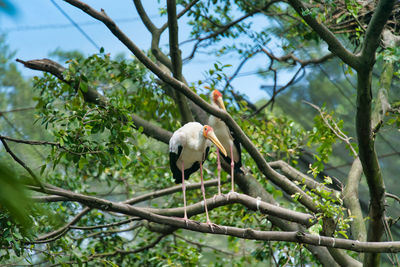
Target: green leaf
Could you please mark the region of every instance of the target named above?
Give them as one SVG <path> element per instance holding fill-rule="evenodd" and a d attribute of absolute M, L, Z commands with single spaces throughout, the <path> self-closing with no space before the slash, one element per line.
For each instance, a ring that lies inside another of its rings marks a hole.
<path fill-rule="evenodd" d="M 4 208 L 8 210 L 13 218 L 17 220 L 21 224 L 25 227 L 29 227 L 29 219 L 27 209 L 31 203 L 19 177 L 13 172 L 13 168 L 3 163 L 0 163 L 0 209 Z"/>
<path fill-rule="evenodd" d="M 79 169 L 83 169 L 83 168 L 87 163 L 88 165 L 88 159 L 87 161 L 86 157 L 82 156 L 81 157 L 79 160 L 78 165 Z"/>
<path fill-rule="evenodd" d="M 85 82 L 81 80 L 80 84 L 80 88 L 84 93 L 88 92 L 88 84 Z"/>

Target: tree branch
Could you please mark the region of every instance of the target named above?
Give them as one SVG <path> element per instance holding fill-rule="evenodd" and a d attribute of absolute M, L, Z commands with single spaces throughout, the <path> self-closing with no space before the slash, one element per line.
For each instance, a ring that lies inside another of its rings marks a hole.
<path fill-rule="evenodd" d="M 250 17 L 259 12 L 260 11 L 256 9 L 252 11 L 229 23 L 221 27 L 220 28 L 219 30 L 212 33 L 206 36 L 191 40 L 185 41 L 184 43 L 195 40 L 197 40 L 189 56 L 184 59 L 184 61 L 187 61 L 193 58 L 198 48 L 203 41 L 214 38 L 221 34 L 225 32 L 238 23 L 244 20 L 249 17 Z M 270 6 L 276 2 L 279 2 L 274 0 L 270 2 L 266 5 L 266 9 Z"/>
<path fill-rule="evenodd" d="M 255 211 L 259 211 L 263 214 L 274 216 L 291 222 L 295 222 L 303 225 L 307 227 L 307 228 L 315 224 L 315 217 L 304 213 L 294 211 L 270 204 L 246 195 L 237 193 L 239 194 L 231 194 L 213 197 L 206 200 L 208 211 L 212 210 L 218 207 L 224 206 L 230 204 L 238 203 L 244 205 L 249 209 Z M 184 209 L 182 208 L 156 209 L 152 208 L 145 208 L 145 210 L 157 214 L 168 216 L 183 217 Z M 187 213 L 189 217 L 197 214 L 204 213 L 204 204 L 201 202 L 191 205 L 187 206 Z"/>
<path fill-rule="evenodd" d="M 181 239 L 187 243 L 197 246 L 200 250 L 201 252 L 201 248 L 205 247 L 218 252 L 221 253 L 232 256 L 235 256 L 236 254 L 229 251 L 227 251 L 205 244 L 204 244 L 190 240 L 182 236 L 175 233 L 173 233 L 174 236 L 180 239 Z"/>
<path fill-rule="evenodd" d="M 180 192 L 182 190 L 182 186 L 181 185 L 177 185 L 172 187 L 171 187 L 152 192 L 135 197 L 124 201 L 122 203 L 133 205 L 134 204 L 148 200 L 171 194 L 176 192 Z M 204 182 L 204 184 L 205 188 L 213 186 L 215 186 L 219 183 L 217 179 L 212 179 L 214 180 L 209 180 Z M 201 183 L 196 183 L 192 184 L 187 184 L 186 186 L 186 190 L 191 190 L 198 189 L 201 187 Z M 227 182 L 222 182 L 225 183 Z"/>
<path fill-rule="evenodd" d="M 400 252 L 400 242 L 360 242 L 356 240 L 352 240 L 307 234 L 301 231 L 291 232 L 267 231 L 260 231 L 248 228 L 246 229 L 236 227 L 224 226 L 216 226 L 211 229 L 208 224 L 191 221 L 186 222 L 180 219 L 163 216 L 152 213 L 140 208 L 133 207 L 129 205 L 114 202 L 90 196 L 87 196 L 69 191 L 65 190 L 57 190 L 50 188 L 46 188 L 49 193 L 66 197 L 72 200 L 91 207 L 102 210 L 115 212 L 133 216 L 137 216 L 150 221 L 173 226 L 199 232 L 233 236 L 246 239 L 258 240 L 281 241 L 310 244 L 335 248 L 339 248 L 361 252 L 368 252 L 391 253 Z M 39 187 L 31 186 L 31 189 L 42 191 Z"/>
<path fill-rule="evenodd" d="M 392 12 L 394 6 L 395 0 L 379 0 L 373 15 L 369 23 L 362 46 L 360 59 L 362 60 L 362 65 L 354 69 L 371 69 L 375 62 L 375 53 L 381 41 L 381 35 L 384 27 L 389 17 Z"/>
<path fill-rule="evenodd" d="M 178 26 L 176 12 L 176 0 L 167 0 L 168 23 L 169 33 L 169 40 L 170 54 L 172 65 L 172 71 L 173 75 L 177 80 L 184 81 L 182 74 L 182 63 L 181 52 L 179 48 L 178 35 Z M 182 118 L 182 125 L 188 122 L 193 121 L 193 118 L 187 102 L 186 97 L 179 92 L 175 91 L 175 98 L 181 114 Z"/>
<path fill-rule="evenodd" d="M 279 57 L 275 56 L 275 55 L 264 48 L 260 48 L 271 60 L 275 60 L 279 62 L 284 62 L 295 65 L 297 63 L 301 65 L 301 67 L 305 67 L 312 64 L 317 65 L 325 62 L 335 57 L 335 54 L 331 53 L 328 54 L 319 58 L 314 58 L 307 60 L 302 60 L 295 56 L 292 52 L 286 55 Z"/>
<path fill-rule="evenodd" d="M 367 234 L 364 220 L 359 200 L 358 188 L 362 176 L 362 172 L 363 172 L 361 163 L 358 157 L 353 161 L 347 180 L 346 185 L 343 192 L 343 197 L 344 205 L 350 210 L 351 214 L 348 214 L 354 217 L 353 221 L 351 222 L 352 230 L 352 234 L 355 239 L 362 241 L 366 241 Z"/>
<path fill-rule="evenodd" d="M 329 121 L 326 115 L 326 112 L 324 112 L 317 106 L 309 102 L 303 100 L 303 102 L 309 105 L 315 109 L 320 113 L 320 116 L 323 120 L 325 124 L 337 137 L 348 145 L 350 150 L 352 151 L 353 155 L 355 158 L 359 156 L 358 155 L 354 148 L 351 144 L 350 142 L 351 138 L 345 135 L 340 129 L 337 124 L 333 120 Z"/>
<path fill-rule="evenodd" d="M 91 154 L 95 154 L 104 153 L 101 151 L 94 151 L 80 152 L 76 152 L 66 148 L 59 143 L 55 142 L 46 141 L 26 140 L 18 139 L 6 136 L 0 135 L 0 139 L 2 139 L 13 142 L 18 143 L 26 144 L 31 145 L 49 145 L 57 147 L 62 149 L 72 154 L 78 155 Z"/>
<path fill-rule="evenodd" d="M 327 27 L 320 23 L 310 14 L 305 14 L 306 9 L 300 0 L 287 0 L 290 4 L 295 10 L 314 31 L 328 44 L 328 49 L 334 54 L 341 58 L 344 62 L 350 66 L 355 69 L 359 69 L 359 59 L 353 54 L 345 48 L 335 36 Z"/>
<path fill-rule="evenodd" d="M 39 185 L 41 189 L 45 190 L 45 189 L 39 178 L 36 175 L 20 158 L 15 155 L 9 147 L 5 139 L 0 137 L 0 141 L 2 142 L 5 149 L 15 161 L 19 164 L 27 171 L 37 184 L 38 185 Z"/>
<path fill-rule="evenodd" d="M 330 192 L 330 196 L 334 199 L 338 198 L 340 194 L 340 192 L 333 189 L 331 189 L 309 177 L 282 160 L 277 160 L 279 161 L 270 162 L 269 164 L 272 168 L 281 170 L 282 173 L 290 179 L 296 181 L 301 184 L 305 184 L 309 189 L 321 189 L 325 191 Z"/>

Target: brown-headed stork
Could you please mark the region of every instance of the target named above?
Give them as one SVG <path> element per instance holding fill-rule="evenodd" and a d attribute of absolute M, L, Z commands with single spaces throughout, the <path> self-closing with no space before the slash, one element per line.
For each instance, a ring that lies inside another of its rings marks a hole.
<path fill-rule="evenodd" d="M 205 208 L 207 223 L 212 227 L 208 214 L 205 195 L 202 164 L 206 159 L 212 142 L 216 145 L 219 150 L 221 150 L 224 155 L 227 155 L 226 151 L 216 136 L 212 127 L 207 125 L 204 126 L 197 122 L 189 122 L 174 132 L 169 142 L 170 167 L 176 183 L 182 182 L 182 187 L 184 203 L 184 221 L 188 221 L 186 208 L 185 179 L 188 179 L 191 174 L 195 172 L 200 168 L 201 183 L 201 187 Z"/>
<path fill-rule="evenodd" d="M 222 144 L 226 151 L 230 151 L 230 157 L 222 155 L 223 158 L 227 163 L 231 165 L 231 192 L 235 192 L 234 189 L 234 172 L 239 172 L 243 173 L 241 169 L 242 164 L 241 159 L 241 151 L 240 142 L 235 138 L 234 134 L 223 121 L 216 117 L 211 115 L 208 122 L 211 127 L 213 127 L 215 134 Z M 222 94 L 218 90 L 214 90 L 211 94 L 211 103 L 213 106 L 226 111 L 226 109 L 223 101 Z M 217 148 L 218 174 L 218 193 L 221 194 L 220 185 L 220 174 L 221 168 L 220 163 L 219 152 Z"/>

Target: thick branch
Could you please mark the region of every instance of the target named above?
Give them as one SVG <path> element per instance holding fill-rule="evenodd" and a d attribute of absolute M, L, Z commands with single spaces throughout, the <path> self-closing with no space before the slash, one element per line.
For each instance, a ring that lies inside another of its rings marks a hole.
<path fill-rule="evenodd" d="M 371 124 L 371 108 L 372 104 L 371 81 L 372 83 L 371 71 L 363 72 L 358 71 L 357 101 L 356 128 L 359 146 L 359 155 L 367 182 L 369 188 L 370 198 L 369 224 L 367 241 L 380 241 L 384 230 L 383 219 L 384 221 L 385 199 L 385 187 L 376 152 Z M 379 254 L 374 253 L 369 255 L 366 255 L 364 263 L 367 266 L 379 266 L 380 258 Z"/>
<path fill-rule="evenodd" d="M 367 69 L 371 69 L 375 62 L 375 53 L 381 41 L 381 35 L 384 27 L 389 17 L 392 12 L 394 6 L 395 0 L 379 0 L 378 3 L 370 22 L 367 29 L 364 40 L 361 52 L 361 56 L 362 64 L 357 70 L 360 68 Z"/>
<path fill-rule="evenodd" d="M 155 33 L 158 29 L 153 23 L 149 17 L 148 16 L 142 4 L 141 0 L 133 0 L 134 4 L 139 15 L 143 23 L 151 34 Z"/>
<path fill-rule="evenodd" d="M 168 25 L 168 22 L 164 24 L 160 29 L 156 28 L 148 17 L 142 5 L 141 0 L 134 0 L 135 6 L 143 23 L 146 25 L 152 36 L 151 47 L 152 53 L 159 62 L 157 63 L 165 66 L 169 70 L 173 71 L 173 65 L 170 59 L 161 50 L 159 46 L 161 35 L 164 32 Z M 183 120 L 186 121 L 193 121 L 192 115 L 190 111 L 191 110 L 196 117 L 197 121 L 198 121 L 204 124 L 206 121 L 204 111 L 202 110 L 190 100 L 187 104 L 187 99 L 179 94 L 173 94 L 172 98 L 177 102 L 178 106 L 181 110 L 181 115 L 190 117 Z M 192 2 L 187 6 L 177 15 L 177 19 L 178 18 L 184 15 L 198 0 Z M 184 77 L 180 81 L 185 82 Z M 188 108 L 188 104 L 190 105 L 190 110 Z"/>
<path fill-rule="evenodd" d="M 307 227 L 307 228 L 316 223 L 313 216 L 303 213 L 294 211 L 287 209 L 261 201 L 261 199 L 256 199 L 243 194 L 232 194 L 228 195 L 217 196 L 206 200 L 208 209 L 209 211 L 218 207 L 224 206 L 230 204 L 239 203 L 245 206 L 250 210 L 259 211 L 264 214 L 273 216 L 292 222 L 296 222 L 303 225 Z M 184 212 L 184 208 L 177 208 L 161 209 L 147 208 L 145 209 L 153 213 L 168 216 L 178 216 L 183 217 Z M 187 213 L 189 217 L 197 214 L 204 213 L 204 207 L 203 203 L 198 203 L 191 205 L 187 206 Z"/>
<path fill-rule="evenodd" d="M 362 241 L 366 241 L 366 236 L 367 236 L 365 224 L 359 199 L 358 189 L 360 181 L 362 176 L 362 172 L 363 172 L 361 163 L 358 157 L 353 162 L 351 169 L 350 169 L 346 184 L 343 193 L 343 197 L 344 205 L 349 209 L 351 213 L 350 215 L 355 219 L 351 222 L 352 232 L 352 236 L 356 239 Z"/>
<path fill-rule="evenodd" d="M 172 72 L 174 77 L 178 80 L 184 82 L 182 74 L 182 63 L 181 52 L 179 48 L 178 35 L 178 26 L 176 12 L 176 0 L 167 0 L 168 22 L 169 34 L 169 38 L 170 54 L 172 65 Z M 186 97 L 179 92 L 175 91 L 175 95 L 176 101 L 180 111 L 182 118 L 182 125 L 193 120 L 193 118 L 187 102 Z"/>

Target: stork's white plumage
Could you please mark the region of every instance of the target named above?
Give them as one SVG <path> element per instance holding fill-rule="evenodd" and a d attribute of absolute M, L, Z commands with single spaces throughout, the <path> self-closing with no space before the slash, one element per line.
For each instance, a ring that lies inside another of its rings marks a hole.
<path fill-rule="evenodd" d="M 234 172 L 242 172 L 240 168 L 242 167 L 241 158 L 241 149 L 240 144 L 237 139 L 235 139 L 233 134 L 228 127 L 223 121 L 216 117 L 211 115 L 209 119 L 209 124 L 214 130 L 215 134 L 222 144 L 226 151 L 230 151 L 230 157 L 224 156 L 222 157 L 227 163 L 231 165 L 231 192 L 234 192 Z M 214 90 L 211 95 L 211 104 L 214 106 L 223 110 L 226 110 L 222 97 L 222 95 L 218 90 Z M 219 152 L 217 148 L 218 172 L 218 179 L 219 183 L 218 188 L 218 193 L 221 194 L 220 185 L 220 171 L 221 169 L 219 157 Z"/>
<path fill-rule="evenodd" d="M 207 157 L 211 143 L 213 142 L 223 154 L 227 155 L 225 148 L 223 147 L 221 143 L 215 135 L 212 127 L 207 125 L 204 126 L 196 122 L 189 122 L 174 132 L 174 133 L 169 142 L 170 167 L 176 183 L 182 182 L 182 188 L 184 199 L 184 220 L 187 221 L 185 186 L 184 180 L 189 178 L 189 176 L 200 168 L 201 178 L 201 186 L 207 219 L 207 223 L 210 224 L 206 202 L 202 170 L 202 165 Z"/>

